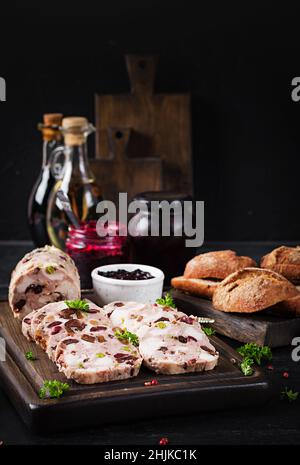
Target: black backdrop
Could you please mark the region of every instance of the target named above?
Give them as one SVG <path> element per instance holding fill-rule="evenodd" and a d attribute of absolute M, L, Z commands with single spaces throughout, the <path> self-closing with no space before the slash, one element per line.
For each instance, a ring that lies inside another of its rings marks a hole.
<path fill-rule="evenodd" d="M 195 198 L 205 201 L 205 238 L 229 240 L 297 240 L 299 236 L 298 206 L 300 141 L 300 104 L 291 100 L 291 79 L 300 75 L 299 7 L 295 3 L 282 2 L 280 6 L 271 1 L 250 2 L 150 1 L 111 1 L 107 2 L 55 3 L 40 2 L 36 5 L 12 1 L 6 5 L 1 4 L 0 55 L 0 75 L 7 80 L 7 102 L 0 102 L 0 192 L 1 198 L 0 239 L 27 239 L 26 205 L 28 194 L 38 172 L 41 159 L 41 142 L 36 126 L 43 112 L 61 112 L 67 115 L 84 115 L 94 120 L 94 93 L 128 92 L 129 88 L 123 57 L 124 52 L 158 53 L 160 57 L 156 85 L 158 91 L 192 91 L 192 103 Z"/>

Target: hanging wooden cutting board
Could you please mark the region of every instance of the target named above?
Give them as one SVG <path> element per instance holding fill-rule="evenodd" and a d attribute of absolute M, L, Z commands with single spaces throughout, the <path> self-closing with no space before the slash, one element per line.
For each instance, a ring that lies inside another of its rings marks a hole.
<path fill-rule="evenodd" d="M 96 158 L 93 162 L 93 169 L 99 182 L 102 182 L 105 197 L 109 199 L 116 198 L 117 192 L 129 192 L 129 197 L 139 192 L 150 190 L 170 190 L 174 191 L 192 193 L 191 133 L 190 100 L 190 94 L 155 94 L 153 90 L 157 59 L 152 56 L 145 56 L 127 55 L 126 61 L 131 87 L 131 93 L 119 95 L 96 95 L 95 107 L 96 117 Z"/>

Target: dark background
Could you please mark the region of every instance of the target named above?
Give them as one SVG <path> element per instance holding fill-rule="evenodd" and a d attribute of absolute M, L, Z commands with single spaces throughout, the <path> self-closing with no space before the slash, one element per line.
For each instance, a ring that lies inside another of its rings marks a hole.
<path fill-rule="evenodd" d="M 190 91 L 192 95 L 193 145 L 195 197 L 206 202 L 205 217 L 205 239 L 210 240 L 297 240 L 299 236 L 298 203 L 300 156 L 300 104 L 291 100 L 291 79 L 300 75 L 299 7 L 293 2 L 282 2 L 280 6 L 271 1 L 255 2 L 151 1 L 76 2 L 23 4 L 12 1 L 6 6 L 1 5 L 0 54 L 0 75 L 7 81 L 7 103 L 0 102 L 0 194 L 1 198 L 0 239 L 29 239 L 26 217 L 27 198 L 41 164 L 41 138 L 35 127 L 44 112 L 61 112 L 65 115 L 84 115 L 94 121 L 94 93 L 128 92 L 129 88 L 123 53 L 158 53 L 160 57 L 156 83 L 156 91 Z"/>

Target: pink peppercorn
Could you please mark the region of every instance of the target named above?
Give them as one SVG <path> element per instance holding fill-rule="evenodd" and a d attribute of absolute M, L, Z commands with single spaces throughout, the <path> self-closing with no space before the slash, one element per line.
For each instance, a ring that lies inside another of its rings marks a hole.
<path fill-rule="evenodd" d="M 167 445 L 169 442 L 168 438 L 164 437 L 160 439 L 159 444 L 160 445 Z"/>

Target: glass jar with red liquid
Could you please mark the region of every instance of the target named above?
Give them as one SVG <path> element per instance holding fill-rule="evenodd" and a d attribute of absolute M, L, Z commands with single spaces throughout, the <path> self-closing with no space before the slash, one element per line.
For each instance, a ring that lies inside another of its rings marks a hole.
<path fill-rule="evenodd" d="M 109 223 L 107 227 L 107 235 L 101 238 L 97 233 L 95 219 L 87 222 L 81 223 L 79 229 L 72 225 L 69 226 L 66 244 L 66 251 L 74 260 L 80 275 L 82 289 L 92 289 L 92 284 L 91 273 L 93 269 L 99 266 L 117 263 L 124 263 L 128 261 L 128 244 L 127 237 L 118 235 L 119 227 L 118 223 Z M 115 235 L 109 235 L 109 229 L 115 229 Z"/>
<path fill-rule="evenodd" d="M 130 248 L 131 246 L 131 259 L 133 263 L 139 263 L 154 266 L 161 269 L 165 275 L 165 284 L 169 284 L 172 278 L 183 274 L 186 263 L 195 256 L 197 250 L 193 247 L 186 247 L 186 240 L 188 238 L 182 230 L 182 215 L 178 215 L 170 210 L 170 232 L 169 236 L 163 236 L 161 229 L 161 213 L 158 211 L 158 218 L 155 218 L 151 209 L 151 201 L 160 202 L 165 201 L 180 206 L 182 211 L 185 200 L 190 202 L 193 198 L 186 194 L 160 191 L 156 192 L 145 192 L 136 195 L 134 199 L 145 205 L 146 209 L 141 209 L 137 216 L 131 219 Z M 159 219 L 159 229 L 155 235 L 151 235 L 151 224 Z"/>

